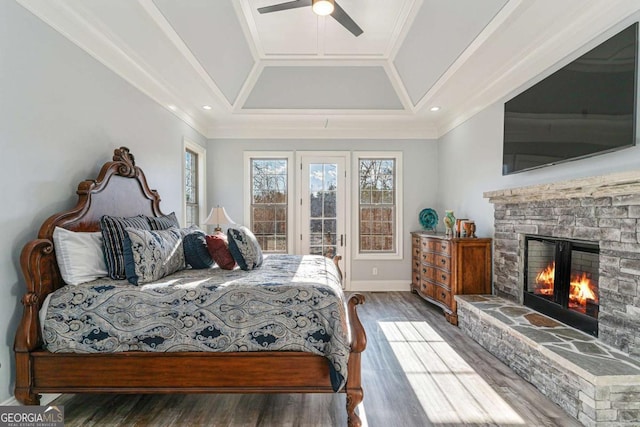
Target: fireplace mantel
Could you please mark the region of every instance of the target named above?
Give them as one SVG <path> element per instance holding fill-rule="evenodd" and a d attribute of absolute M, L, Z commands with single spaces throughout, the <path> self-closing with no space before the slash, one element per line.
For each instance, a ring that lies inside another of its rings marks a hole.
<path fill-rule="evenodd" d="M 620 195 L 640 194 L 640 170 L 631 171 L 592 177 L 581 178 L 546 184 L 541 184 L 484 192 L 484 198 L 488 198 L 491 203 L 496 204 L 517 203 L 522 202 L 557 199 L 582 198 L 586 197 L 595 198 Z"/>

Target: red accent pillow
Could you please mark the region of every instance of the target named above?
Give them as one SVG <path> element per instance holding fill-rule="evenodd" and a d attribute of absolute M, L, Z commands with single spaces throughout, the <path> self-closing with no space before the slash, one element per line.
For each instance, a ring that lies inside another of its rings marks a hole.
<path fill-rule="evenodd" d="M 211 256 L 221 269 L 232 270 L 236 264 L 230 251 L 229 252 L 227 237 L 224 233 L 218 232 L 215 234 L 206 236 L 205 238 L 208 251 Z"/>

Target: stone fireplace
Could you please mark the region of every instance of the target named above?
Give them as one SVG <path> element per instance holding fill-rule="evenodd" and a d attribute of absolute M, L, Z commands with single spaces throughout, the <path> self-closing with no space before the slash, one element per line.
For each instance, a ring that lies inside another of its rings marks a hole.
<path fill-rule="evenodd" d="M 639 291 L 640 268 L 640 172 L 635 172 L 568 181 L 561 183 L 534 186 L 484 193 L 495 206 L 494 267 L 494 294 L 522 304 L 524 297 L 524 253 L 525 235 L 535 235 L 553 238 L 589 241 L 599 245 L 599 295 L 598 336 L 600 340 L 624 352 L 640 357 L 640 295 Z"/>
<path fill-rule="evenodd" d="M 468 334 L 585 425 L 640 425 L 640 171 L 630 172 L 563 182 L 487 192 L 485 196 L 494 206 L 493 296 L 457 296 L 460 327 Z M 573 288 L 574 275 L 597 283 L 589 287 L 593 294 L 584 291 L 584 304 L 577 305 L 574 298 L 556 288 Z M 586 329 L 552 313 L 560 306 L 563 312 L 593 325 Z M 552 264 L 556 268 L 546 279 L 540 274 Z M 553 283 L 550 291 L 548 283 L 550 276 Z"/>

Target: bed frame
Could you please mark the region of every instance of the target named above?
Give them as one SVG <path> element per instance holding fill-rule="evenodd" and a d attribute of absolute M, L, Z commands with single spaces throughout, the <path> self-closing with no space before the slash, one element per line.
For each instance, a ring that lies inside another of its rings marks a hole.
<path fill-rule="evenodd" d="M 43 349 L 38 312 L 46 296 L 64 285 L 57 266 L 52 239 L 53 231 L 56 226 L 76 231 L 99 231 L 99 219 L 105 214 L 125 217 L 141 214 L 152 216 L 163 215 L 159 207 L 160 198 L 157 192 L 149 189 L 145 176 L 126 147 L 114 150 L 113 161 L 105 163 L 96 179 L 80 182 L 77 192 L 79 198 L 76 207 L 49 217 L 41 227 L 37 239 L 27 243 L 22 251 L 20 261 L 28 292 L 21 298 L 25 309 L 15 336 L 16 379 L 15 398 L 23 404 L 38 405 L 42 393 L 333 393 L 329 377 L 329 365 L 325 357 L 303 352 L 247 352 L 225 353 L 191 352 L 158 353 L 152 352 L 129 352 L 96 354 L 52 353 Z M 361 354 L 366 346 L 366 334 L 356 312 L 356 306 L 365 302 L 361 294 L 353 294 L 347 302 L 351 350 L 348 361 L 348 380 L 341 392 L 346 393 L 348 426 L 361 426 L 361 421 L 354 409 L 364 400 L 361 384 Z"/>

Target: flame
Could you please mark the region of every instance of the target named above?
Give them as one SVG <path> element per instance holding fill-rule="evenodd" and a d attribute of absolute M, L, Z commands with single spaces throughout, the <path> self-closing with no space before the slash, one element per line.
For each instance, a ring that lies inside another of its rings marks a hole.
<path fill-rule="evenodd" d="M 593 286 L 592 281 L 588 278 L 586 273 L 583 272 L 581 276 L 576 275 L 572 277 L 570 284 L 570 301 L 576 303 L 581 306 L 586 305 L 586 300 L 593 300 L 594 304 L 598 302 L 598 297 L 593 290 Z"/>
<path fill-rule="evenodd" d="M 580 274 L 572 275 L 570 283 L 570 296 L 569 294 L 570 305 L 583 307 L 586 307 L 587 300 L 590 300 L 597 305 L 598 301 L 598 296 L 594 290 L 596 286 L 584 271 Z M 553 295 L 555 270 L 555 262 L 553 262 L 536 275 L 536 287 L 534 292 L 537 294 L 550 296 Z"/>
<path fill-rule="evenodd" d="M 554 284 L 555 266 L 555 262 L 552 262 L 536 276 L 536 286 L 535 293 L 545 295 L 553 295 Z"/>

